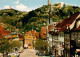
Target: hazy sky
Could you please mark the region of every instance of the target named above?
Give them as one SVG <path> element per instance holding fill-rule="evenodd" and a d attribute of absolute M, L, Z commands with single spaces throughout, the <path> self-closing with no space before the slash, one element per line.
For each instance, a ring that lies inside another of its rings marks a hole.
<path fill-rule="evenodd" d="M 0 9 L 6 9 L 10 7 L 10 6 L 15 9 L 18 10 L 24 11 L 28 11 L 41 7 L 42 5 L 46 5 L 48 0 L 0 0 Z M 50 0 L 50 1 L 52 4 L 60 2 L 60 3 L 64 3 L 62 2 L 69 4 L 70 5 L 79 6 L 80 8 L 80 0 Z"/>

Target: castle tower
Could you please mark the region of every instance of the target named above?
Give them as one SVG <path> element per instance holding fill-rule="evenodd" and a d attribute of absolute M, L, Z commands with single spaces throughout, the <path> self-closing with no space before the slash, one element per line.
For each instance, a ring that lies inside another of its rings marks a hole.
<path fill-rule="evenodd" d="M 8 9 L 13 9 L 10 5 L 10 8 Z"/>
<path fill-rule="evenodd" d="M 48 0 L 48 5 L 50 5 L 50 1 Z"/>

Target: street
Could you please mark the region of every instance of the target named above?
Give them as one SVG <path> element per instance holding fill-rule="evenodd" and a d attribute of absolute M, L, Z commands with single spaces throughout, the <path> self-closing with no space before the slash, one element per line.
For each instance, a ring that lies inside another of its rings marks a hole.
<path fill-rule="evenodd" d="M 23 53 L 20 54 L 20 57 L 37 57 L 39 56 L 35 55 L 36 53 L 34 49 L 25 49 Z"/>

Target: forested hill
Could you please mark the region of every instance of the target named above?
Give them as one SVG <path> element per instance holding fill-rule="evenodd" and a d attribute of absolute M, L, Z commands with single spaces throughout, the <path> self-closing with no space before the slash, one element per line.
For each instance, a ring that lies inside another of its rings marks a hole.
<path fill-rule="evenodd" d="M 29 12 L 23 12 L 12 9 L 10 9 L 0 10 L 0 22 L 6 23 L 6 24 L 10 25 L 9 28 L 10 26 L 15 27 L 21 29 L 21 31 L 25 30 L 29 30 L 28 31 L 32 29 L 32 26 L 34 30 L 35 28 L 37 31 L 41 31 L 40 30 L 42 26 L 46 26 L 46 24 L 49 18 L 49 6 L 48 5 L 44 5 L 41 7 L 36 9 Z M 53 21 L 57 21 L 58 22 L 65 18 L 66 18 L 74 13 L 78 12 L 79 10 L 80 12 L 80 7 L 78 7 L 67 5 L 64 4 L 63 7 L 58 6 L 60 5 L 58 2 L 56 5 L 55 3 L 52 7 L 53 17 Z"/>
<path fill-rule="evenodd" d="M 24 27 L 28 30 L 32 29 L 30 28 L 32 27 L 38 31 L 40 31 L 40 30 L 42 26 L 46 26 L 46 24 L 49 18 L 49 6 L 47 5 L 43 5 L 43 6 L 39 8 L 29 12 L 26 16 L 27 17 L 23 19 L 24 21 L 24 25 L 26 25 L 26 27 Z M 63 7 L 60 7 L 59 4 L 54 4 L 52 7 L 53 17 L 53 21 L 55 21 L 59 22 L 63 19 L 68 17 L 73 14 L 79 11 L 80 11 L 80 8 L 75 6 L 72 6 L 64 4 Z M 26 21 L 25 22 L 25 20 L 26 20 Z M 26 24 L 26 23 L 27 23 L 28 24 Z"/>

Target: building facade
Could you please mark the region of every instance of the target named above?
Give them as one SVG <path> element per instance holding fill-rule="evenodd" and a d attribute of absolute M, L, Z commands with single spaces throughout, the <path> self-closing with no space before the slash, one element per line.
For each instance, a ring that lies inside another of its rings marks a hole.
<path fill-rule="evenodd" d="M 29 49 L 33 49 L 34 47 L 34 43 L 36 38 L 35 35 L 36 31 L 28 31 L 30 32 L 26 32 L 26 34 L 24 36 L 24 47 L 25 47 Z"/>

